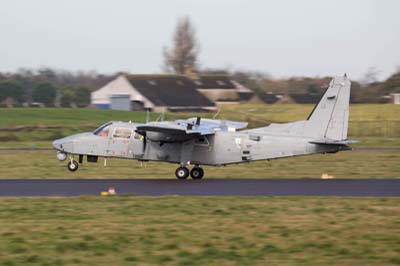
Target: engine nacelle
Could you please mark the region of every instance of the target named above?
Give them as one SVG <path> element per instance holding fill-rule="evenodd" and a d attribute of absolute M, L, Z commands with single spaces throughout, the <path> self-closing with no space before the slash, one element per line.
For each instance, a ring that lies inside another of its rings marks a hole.
<path fill-rule="evenodd" d="M 147 138 L 152 141 L 157 142 L 173 143 L 176 142 L 183 142 L 192 138 L 192 136 L 185 134 L 168 133 L 154 132 L 147 132 L 146 135 Z"/>
<path fill-rule="evenodd" d="M 67 154 L 59 151 L 57 153 L 57 159 L 60 161 L 65 161 L 67 157 Z"/>

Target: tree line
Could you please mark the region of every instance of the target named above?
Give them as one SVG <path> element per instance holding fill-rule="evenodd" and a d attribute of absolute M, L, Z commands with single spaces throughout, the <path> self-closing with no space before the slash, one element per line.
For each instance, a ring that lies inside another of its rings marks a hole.
<path fill-rule="evenodd" d="M 90 104 L 90 92 L 102 86 L 117 75 L 105 75 L 94 72 L 71 72 L 60 70 L 56 70 L 49 68 L 43 68 L 38 70 L 22 69 L 12 73 L 0 73 L 0 106 L 17 106 L 26 105 L 28 106 L 38 104 L 50 107 L 55 106 L 69 107 L 72 106 L 86 106 Z"/>
<path fill-rule="evenodd" d="M 95 90 L 103 86 L 108 82 L 115 78 L 119 73 L 108 75 L 97 74 L 93 72 L 87 73 L 82 72 L 76 73 L 72 73 L 65 71 L 59 71 L 48 69 L 35 71 L 31 70 L 18 71 L 15 73 L 0 73 L 0 107 L 13 106 L 30 106 L 39 104 L 48 107 L 58 106 L 63 107 L 84 107 L 90 105 L 90 93 Z M 226 75 L 252 90 L 257 95 L 261 96 L 267 93 L 271 93 L 285 95 L 297 94 L 320 95 L 327 87 L 332 77 L 292 77 L 284 79 L 275 79 L 265 73 L 246 71 L 218 70 L 211 70 L 207 69 L 200 72 L 200 74 L 219 75 Z M 385 97 L 392 93 L 400 93 L 400 72 L 396 72 L 387 79 L 381 82 L 373 81 L 369 83 L 359 82 L 352 80 L 351 103 L 383 103 L 389 101 Z"/>

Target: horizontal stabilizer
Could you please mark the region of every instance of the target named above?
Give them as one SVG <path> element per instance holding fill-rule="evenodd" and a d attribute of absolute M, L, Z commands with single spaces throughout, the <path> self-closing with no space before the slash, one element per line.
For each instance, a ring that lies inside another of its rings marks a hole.
<path fill-rule="evenodd" d="M 314 144 L 331 145 L 345 145 L 357 143 L 360 141 L 354 140 L 335 140 L 327 139 L 324 139 L 320 140 L 310 141 L 310 143 Z"/>

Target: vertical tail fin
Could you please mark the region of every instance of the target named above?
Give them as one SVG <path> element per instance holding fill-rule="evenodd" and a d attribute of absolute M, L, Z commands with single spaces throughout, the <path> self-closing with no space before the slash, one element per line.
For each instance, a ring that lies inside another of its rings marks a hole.
<path fill-rule="evenodd" d="M 335 77 L 330 83 L 328 88 L 308 118 L 308 125 L 306 135 L 314 136 L 322 139 L 341 140 L 347 139 L 348 128 L 349 106 L 350 93 L 351 83 L 345 74 L 343 77 Z"/>

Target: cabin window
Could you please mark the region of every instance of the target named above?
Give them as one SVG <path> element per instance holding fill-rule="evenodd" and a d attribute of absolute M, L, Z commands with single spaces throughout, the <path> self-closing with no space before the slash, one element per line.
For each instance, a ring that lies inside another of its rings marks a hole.
<path fill-rule="evenodd" d="M 121 128 L 115 128 L 113 135 L 113 138 L 121 138 L 130 139 L 132 132 L 133 131 L 129 128 L 123 128 L 119 127 Z"/>

